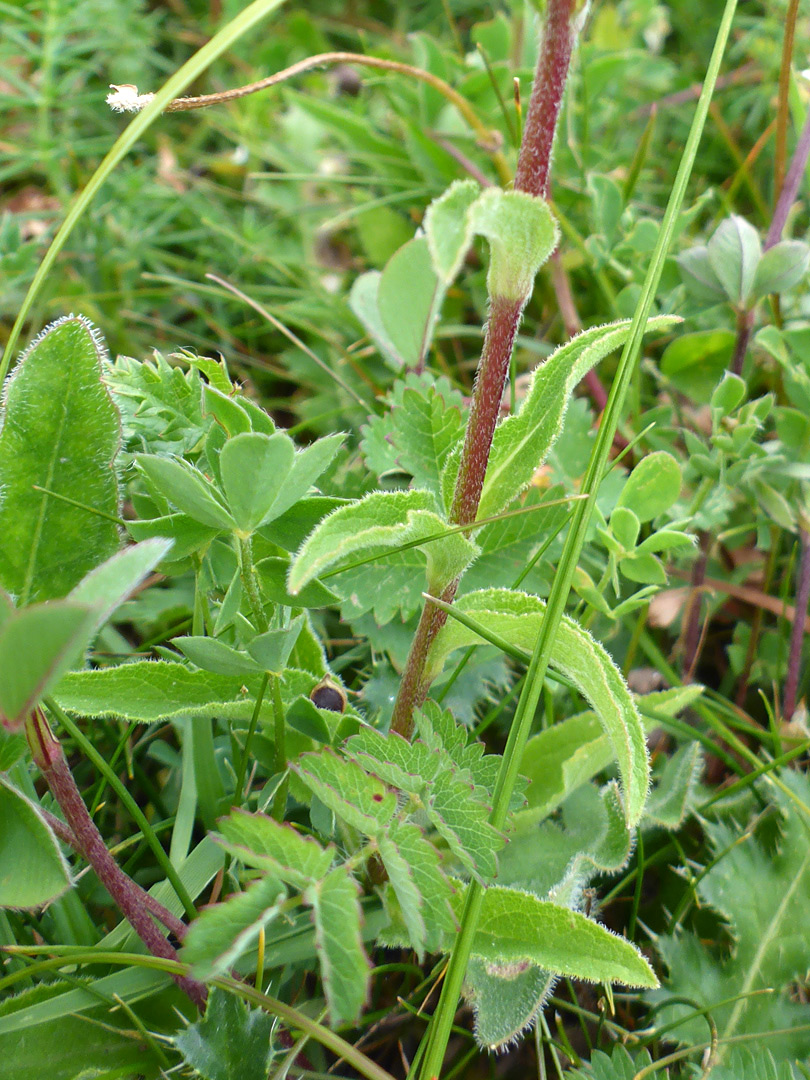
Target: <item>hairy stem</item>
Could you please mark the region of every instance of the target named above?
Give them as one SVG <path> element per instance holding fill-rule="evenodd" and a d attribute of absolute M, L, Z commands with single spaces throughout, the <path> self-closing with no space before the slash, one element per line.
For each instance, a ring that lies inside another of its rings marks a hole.
<path fill-rule="evenodd" d="M 507 184 L 510 179 L 509 165 L 500 149 L 500 135 L 485 126 L 464 96 L 439 77 L 428 71 L 401 62 L 350 52 L 330 52 L 310 56 L 285 69 L 261 80 L 225 91 L 201 96 L 176 98 L 166 106 L 165 112 L 188 111 L 236 100 L 272 87 L 310 70 L 337 64 L 353 64 L 403 74 L 427 83 L 445 97 L 457 110 L 477 136 L 479 144 L 490 156 L 502 182 Z M 145 107 L 152 98 L 149 94 L 134 96 L 129 101 L 114 93 L 107 100 L 115 110 L 136 111 Z"/>
<path fill-rule="evenodd" d="M 523 310 L 529 298 L 529 293 L 517 300 L 493 295 L 473 396 L 449 519 L 452 525 L 473 523 L 476 519 L 493 437 L 499 415 L 513 347 Z M 549 0 L 541 52 L 523 132 L 514 188 L 542 198 L 547 195 L 554 138 L 577 28 L 573 16 L 575 0 Z M 393 712 L 391 729 L 407 738 L 413 733 L 413 711 L 425 700 L 429 687 L 424 677 L 425 663 L 431 644 L 446 620 L 446 613 L 427 604 L 422 612 L 406 663 Z M 457 578 L 443 589 L 441 599 L 452 603 L 458 584 Z"/>
<path fill-rule="evenodd" d="M 795 713 L 801 669 L 801 658 L 807 609 L 810 598 L 810 533 L 801 525 L 799 529 L 800 551 L 795 612 L 791 633 L 787 676 L 785 686 L 782 713 L 784 721 L 789 721 Z"/>
<path fill-rule="evenodd" d="M 51 731 L 43 712 L 37 709 L 26 722 L 26 734 L 34 759 L 62 812 L 69 828 L 81 851 L 116 904 L 152 955 L 175 961 L 178 954 L 155 924 L 143 899 L 143 891 L 120 868 L 108 850 L 98 829 L 89 814 L 68 765 L 61 745 Z M 202 984 L 183 976 L 176 976 L 175 981 L 201 1010 L 206 1002 L 207 992 Z"/>
<path fill-rule="evenodd" d="M 178 941 L 182 941 L 189 928 L 178 917 L 174 915 L 161 903 L 133 881 L 131 886 L 138 891 L 141 902 L 150 913 L 161 922 L 166 929 L 176 937 Z M 82 846 L 70 827 L 63 820 L 43 808 L 39 809 L 51 830 L 61 842 L 72 848 L 81 856 L 89 862 Z"/>

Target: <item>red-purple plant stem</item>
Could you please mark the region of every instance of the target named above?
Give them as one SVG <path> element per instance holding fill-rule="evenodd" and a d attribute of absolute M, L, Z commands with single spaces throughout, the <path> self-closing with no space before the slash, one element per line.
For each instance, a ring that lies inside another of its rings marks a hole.
<path fill-rule="evenodd" d="M 739 311 L 737 317 L 737 331 L 730 369 L 733 374 L 741 376 L 754 324 L 754 309 Z"/>
<path fill-rule="evenodd" d="M 174 961 L 178 959 L 177 952 L 155 924 L 142 900 L 142 891 L 120 868 L 108 850 L 98 829 L 89 814 L 68 765 L 61 745 L 52 733 L 42 710 L 35 710 L 26 725 L 26 734 L 34 759 L 62 812 L 69 828 L 83 854 L 114 901 L 152 955 Z M 204 1008 L 207 996 L 206 988 L 200 982 L 181 976 L 172 977 L 200 1009 Z"/>
<path fill-rule="evenodd" d="M 133 881 L 132 886 L 139 892 L 140 900 L 150 913 L 162 923 L 166 929 L 176 937 L 178 941 L 182 941 L 188 931 L 188 927 L 152 896 Z M 74 849 L 78 854 L 86 859 L 85 853 L 76 837 L 66 823 L 44 808 L 40 808 L 40 812 L 46 821 L 51 830 L 61 842 Z"/>
<path fill-rule="evenodd" d="M 795 712 L 801 667 L 801 658 L 804 634 L 805 619 L 810 598 L 810 533 L 801 525 L 799 529 L 800 553 L 795 613 L 791 633 L 788 667 L 783 700 L 782 716 L 785 721 L 789 721 Z"/>
<path fill-rule="evenodd" d="M 449 519 L 452 525 L 475 522 L 495 428 L 498 420 L 514 342 L 524 307 L 529 298 L 528 294 L 517 299 L 494 295 L 490 299 L 490 310 Z M 547 196 L 554 139 L 577 29 L 572 20 L 576 0 L 548 0 L 541 52 L 525 122 L 514 184 L 514 188 L 542 198 Z M 392 715 L 391 730 L 407 738 L 414 732 L 413 712 L 426 698 L 430 686 L 424 676 L 425 665 L 431 644 L 446 620 L 444 613 L 427 604 L 423 609 L 406 663 Z M 455 580 L 443 590 L 442 599 L 451 603 L 459 583 Z"/>
<path fill-rule="evenodd" d="M 766 251 L 781 239 L 790 209 L 796 198 L 810 153 L 810 108 L 807 115 L 783 185 L 779 194 L 773 217 L 763 247 Z"/>
<path fill-rule="evenodd" d="M 546 198 L 548 194 L 553 145 L 577 31 L 574 19 L 575 0 L 548 0 L 541 52 L 525 122 L 514 184 L 515 189 Z"/>

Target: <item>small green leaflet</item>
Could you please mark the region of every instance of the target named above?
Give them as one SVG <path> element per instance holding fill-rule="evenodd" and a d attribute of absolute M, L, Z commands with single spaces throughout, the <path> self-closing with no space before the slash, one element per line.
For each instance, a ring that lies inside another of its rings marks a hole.
<path fill-rule="evenodd" d="M 336 1025 L 357 1020 L 367 998 L 370 964 L 362 944 L 359 887 L 345 866 L 338 866 L 321 881 L 310 886 L 304 894 L 304 899 L 312 908 L 315 921 L 315 938 L 331 1022 Z"/>

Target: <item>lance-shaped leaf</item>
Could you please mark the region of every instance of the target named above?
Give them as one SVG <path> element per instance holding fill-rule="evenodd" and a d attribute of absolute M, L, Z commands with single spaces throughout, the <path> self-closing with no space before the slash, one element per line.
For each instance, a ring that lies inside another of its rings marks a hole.
<path fill-rule="evenodd" d="M 55 601 L 50 603 L 33 605 L 16 612 L 4 620 L 0 633 L 0 721 L 10 730 L 20 726 L 48 689 L 78 659 L 94 632 L 97 620 L 94 608 L 65 601 Z"/>
<path fill-rule="evenodd" d="M 245 891 L 232 895 L 225 902 L 209 906 L 192 922 L 181 953 L 182 960 L 193 965 L 193 973 L 196 978 L 204 980 L 228 973 L 239 958 L 255 944 L 261 931 L 278 916 L 287 894 L 282 884 L 268 874 L 248 887 Z"/>
<path fill-rule="evenodd" d="M 131 546 L 116 554 L 89 573 L 69 594 L 68 601 L 93 606 L 96 610 L 96 626 L 100 627 L 126 599 L 129 595 L 168 554 L 172 548 L 172 540 L 163 538 L 153 538 Z"/>
<path fill-rule="evenodd" d="M 35 804 L 4 781 L 0 779 L 0 908 L 32 909 L 48 903 L 63 893 L 70 884 L 68 868 L 55 837 Z"/>
<path fill-rule="evenodd" d="M 339 866 L 330 872 L 324 880 L 309 887 L 304 894 L 304 901 L 312 907 L 315 926 L 315 939 L 320 963 L 321 975 L 332 1025 L 356 1021 L 367 998 L 368 980 L 370 964 L 362 944 L 359 887 L 351 877 L 346 866 Z"/>
<path fill-rule="evenodd" d="M 630 332 L 630 320 L 586 330 L 556 350 L 535 372 L 519 412 L 503 421 L 495 431 L 478 512 L 478 518 L 494 516 L 511 503 L 528 485 L 537 469 L 544 461 L 561 431 L 571 393 L 586 373 L 602 359 L 625 344 Z M 442 480 L 443 497 L 449 506 L 458 470 L 458 458 L 456 454 L 448 460 Z M 680 320 L 674 317 L 662 316 L 648 320 L 647 331 L 664 332 Z"/>
<path fill-rule="evenodd" d="M 649 767 L 643 728 L 637 708 L 623 677 L 603 647 L 573 619 L 563 617 L 552 648 L 551 664 L 573 682 L 582 695 L 589 701 L 610 739 L 621 776 L 625 802 L 625 813 L 628 825 L 636 825 L 642 813 L 649 783 Z M 472 617 L 486 630 L 504 639 L 510 645 L 531 654 L 545 613 L 545 603 L 538 598 L 518 591 L 493 589 L 467 594 L 455 603 L 459 611 Z M 458 648 L 481 642 L 481 636 L 458 621 L 450 619 L 438 634 L 428 655 L 427 677 L 430 681 L 440 673 L 448 655 Z"/>
<path fill-rule="evenodd" d="M 418 236 L 401 247 L 389 260 L 378 282 L 376 300 L 380 320 L 385 334 L 407 367 L 418 367 L 423 363 L 431 343 L 436 319 L 444 296 L 444 290 L 432 266 L 426 239 Z"/>
<path fill-rule="evenodd" d="M 434 269 L 445 284 L 450 284 L 454 279 L 473 240 L 473 230 L 469 212 L 470 208 L 481 194 L 481 187 L 473 180 L 459 180 L 452 183 L 444 193 L 430 203 L 425 214 L 424 227 Z"/>
<path fill-rule="evenodd" d="M 484 892 L 482 910 L 471 953 L 494 965 L 531 963 L 552 973 L 597 982 L 617 982 L 636 987 L 657 987 L 658 981 L 648 962 L 633 944 L 583 915 L 564 906 L 540 899 L 532 893 L 492 885 Z M 459 889 L 451 901 L 458 916 L 463 910 L 466 889 Z"/>
<path fill-rule="evenodd" d="M 119 447 L 120 429 L 117 411 L 101 379 L 101 362 L 107 353 L 97 331 L 82 316 L 70 316 L 53 323 L 27 348 L 4 390 L 3 420 L 0 443 L 0 584 L 16 597 L 20 607 L 34 600 L 63 597 L 92 569 L 117 549 L 118 486 L 112 463 Z"/>
<path fill-rule="evenodd" d="M 434 537 L 423 548 L 427 561 L 429 582 L 441 583 L 442 588 L 456 577 L 475 558 L 478 548 L 459 533 L 441 536 L 447 529 L 446 523 L 437 515 L 435 500 L 430 493 L 418 490 L 401 492 L 374 492 L 355 503 L 337 509 L 319 524 L 305 542 L 291 565 L 288 582 L 289 591 L 293 596 L 312 579 L 341 564 Z"/>

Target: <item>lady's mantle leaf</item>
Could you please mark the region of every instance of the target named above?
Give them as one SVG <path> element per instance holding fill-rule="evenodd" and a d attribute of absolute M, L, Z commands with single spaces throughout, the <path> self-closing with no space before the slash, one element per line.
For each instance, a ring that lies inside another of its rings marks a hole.
<path fill-rule="evenodd" d="M 593 707 L 611 740 L 622 779 L 626 819 L 629 826 L 637 825 L 642 813 L 649 783 L 649 769 L 644 732 L 638 710 L 621 674 L 603 647 L 572 619 L 564 617 L 555 638 L 550 663 L 569 678 Z M 539 598 L 515 591 L 493 589 L 467 594 L 458 600 L 456 606 L 463 613 L 471 615 L 487 629 L 528 653 L 532 652 L 545 610 L 545 604 Z M 458 648 L 481 642 L 481 636 L 457 621 L 450 619 L 436 637 L 428 657 L 427 676 L 431 680 L 439 674 L 448 655 Z"/>
<path fill-rule="evenodd" d="M 82 316 L 69 316 L 50 325 L 27 349 L 4 391 L 3 425 L 0 435 L 0 584 L 17 598 L 18 605 L 64 596 L 90 571 L 118 548 L 118 531 L 113 517 L 118 513 L 118 486 L 112 463 L 119 446 L 120 432 L 117 410 L 101 380 L 101 362 L 106 352 L 97 331 Z M 62 495 L 83 505 L 77 506 L 57 497 Z"/>

